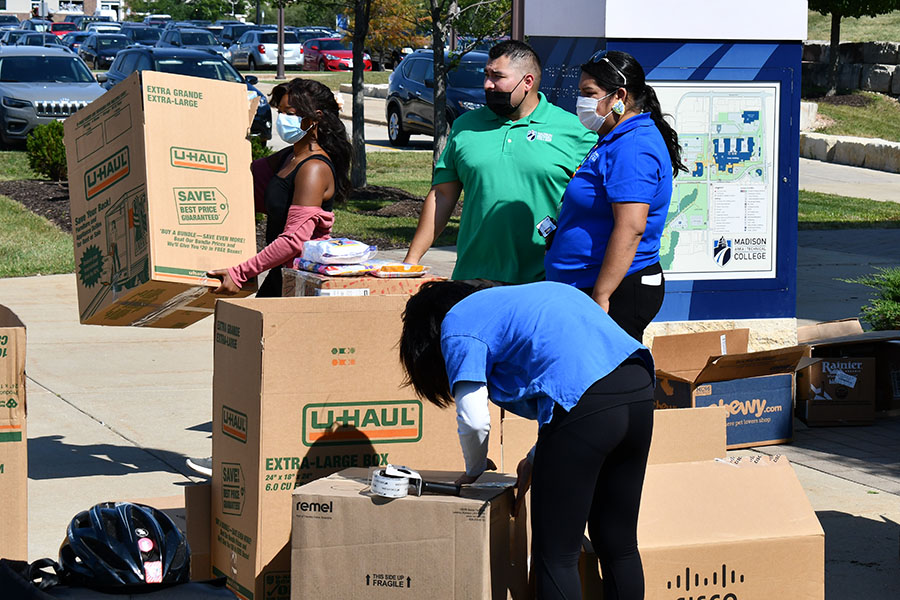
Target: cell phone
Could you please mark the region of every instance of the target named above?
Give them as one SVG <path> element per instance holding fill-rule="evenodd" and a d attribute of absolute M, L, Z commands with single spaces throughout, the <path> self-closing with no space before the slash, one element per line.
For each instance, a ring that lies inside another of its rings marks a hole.
<path fill-rule="evenodd" d="M 542 238 L 547 239 L 557 228 L 556 220 L 549 216 L 547 216 L 539 222 L 536 226 L 537 231 Z"/>

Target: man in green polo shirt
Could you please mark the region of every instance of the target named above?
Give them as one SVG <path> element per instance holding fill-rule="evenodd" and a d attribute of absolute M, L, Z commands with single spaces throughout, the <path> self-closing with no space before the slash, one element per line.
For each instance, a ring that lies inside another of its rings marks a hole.
<path fill-rule="evenodd" d="M 446 146 L 435 168 L 431 190 L 426 198 L 416 231 L 405 259 L 406 263 L 417 264 L 446 226 L 463 190 L 465 195 L 457 244 L 457 259 L 453 279 L 483 278 L 506 283 L 526 283 L 544 279 L 544 243 L 535 226 L 547 216 L 556 217 L 564 190 L 575 170 L 597 140 L 596 134 L 583 127 L 575 115 L 553 105 L 538 91 L 541 74 L 540 60 L 531 47 L 521 41 L 503 41 L 491 48 L 485 74 L 486 107 L 463 114 L 454 123 Z"/>

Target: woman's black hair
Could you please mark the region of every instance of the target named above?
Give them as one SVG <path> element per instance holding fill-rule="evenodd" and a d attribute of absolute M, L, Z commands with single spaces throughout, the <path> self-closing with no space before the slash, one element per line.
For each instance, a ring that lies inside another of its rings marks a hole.
<path fill-rule="evenodd" d="M 400 358 L 407 375 L 405 384 L 412 385 L 417 394 L 440 407 L 452 405 L 453 400 L 441 347 L 441 326 L 445 316 L 458 302 L 475 292 L 494 285 L 484 280 L 455 281 L 442 281 L 427 282 L 409 299 L 402 315 L 403 326 L 399 347 Z"/>
<path fill-rule="evenodd" d="M 343 122 L 340 118 L 340 110 L 332 90 L 320 82 L 309 79 L 296 78 L 288 82 L 277 85 L 271 93 L 271 103 L 275 106 L 279 105 L 283 97 L 287 95 L 289 105 L 294 108 L 298 116 L 318 121 L 316 141 L 324 149 L 334 166 L 336 181 L 334 199 L 335 203 L 342 203 L 348 198 L 351 186 L 349 175 L 352 148 Z M 317 116 L 316 111 L 321 111 L 321 117 Z"/>
<path fill-rule="evenodd" d="M 673 178 L 680 171 L 688 172 L 687 168 L 681 161 L 681 149 L 676 132 L 664 118 L 655 90 L 646 83 L 644 70 L 638 61 L 630 54 L 620 51 L 608 51 L 604 53 L 597 52 L 588 62 L 581 65 L 581 70 L 594 79 L 599 87 L 607 91 L 613 91 L 623 87 L 628 92 L 635 108 L 640 112 L 648 112 L 661 134 L 667 146 L 673 171 Z M 623 74 L 626 79 L 623 83 Z"/>

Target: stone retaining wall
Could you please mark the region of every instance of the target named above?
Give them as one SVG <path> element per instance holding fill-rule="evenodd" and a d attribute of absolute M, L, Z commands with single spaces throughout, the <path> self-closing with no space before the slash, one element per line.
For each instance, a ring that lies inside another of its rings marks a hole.
<path fill-rule="evenodd" d="M 871 138 L 850 137 L 829 135 L 819 133 L 803 132 L 800 136 L 800 155 L 804 157 L 829 162 L 873 169 L 896 173 L 900 173 L 900 143 Z"/>
<path fill-rule="evenodd" d="M 838 87 L 843 89 L 871 91 L 900 96 L 900 42 L 850 42 L 839 44 L 839 55 Z M 820 88 L 827 87 L 828 72 L 831 49 L 829 42 L 819 41 L 808 41 L 803 43 L 802 64 L 802 78 L 804 85 Z"/>

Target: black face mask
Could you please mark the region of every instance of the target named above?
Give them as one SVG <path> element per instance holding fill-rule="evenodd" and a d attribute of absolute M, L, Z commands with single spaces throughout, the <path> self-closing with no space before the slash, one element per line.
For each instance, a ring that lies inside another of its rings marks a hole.
<path fill-rule="evenodd" d="M 515 112 L 524 100 L 524 95 L 522 100 L 515 106 L 511 105 L 511 96 L 512 92 L 502 92 L 494 90 L 485 90 L 486 103 L 489 109 L 499 116 L 506 117 Z M 524 75 L 520 81 L 513 89 L 514 92 L 524 79 Z"/>

